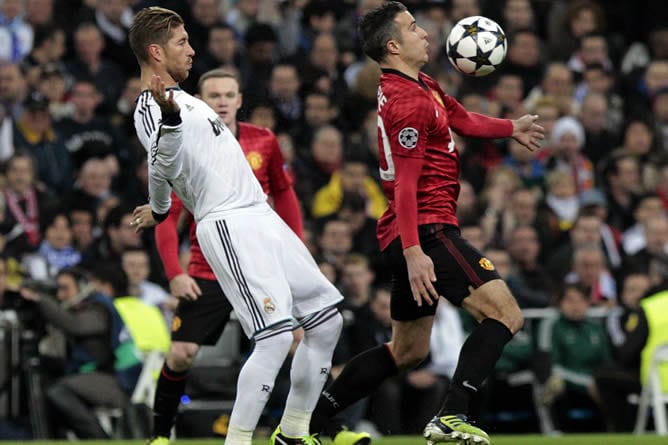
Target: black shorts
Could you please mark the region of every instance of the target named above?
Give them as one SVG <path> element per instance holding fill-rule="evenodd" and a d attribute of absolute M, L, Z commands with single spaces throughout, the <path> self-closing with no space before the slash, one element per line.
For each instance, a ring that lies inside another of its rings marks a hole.
<path fill-rule="evenodd" d="M 493 265 L 483 254 L 461 237 L 459 229 L 455 226 L 443 224 L 427 224 L 419 226 L 420 243 L 424 252 L 432 259 L 437 280 L 434 284 L 436 291 L 456 306 L 461 306 L 463 299 L 471 293 L 469 287 L 477 288 L 487 282 L 500 278 Z M 391 312 L 392 319 L 399 321 L 408 321 L 435 314 L 437 305 L 429 305 L 425 303 L 419 308 L 412 295 L 407 268 L 400 239 L 396 238 L 383 252 L 384 258 L 392 271 Z"/>
<path fill-rule="evenodd" d="M 215 345 L 223 331 L 232 311 L 232 307 L 224 294 L 217 281 L 194 278 L 203 293 L 196 301 L 180 299 L 172 323 L 171 336 L 172 342 L 188 342 L 200 345 Z"/>

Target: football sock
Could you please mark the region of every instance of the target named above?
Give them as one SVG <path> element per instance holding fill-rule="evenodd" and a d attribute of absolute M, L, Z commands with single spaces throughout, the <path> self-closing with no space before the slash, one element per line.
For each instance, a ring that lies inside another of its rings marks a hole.
<path fill-rule="evenodd" d="M 332 417 L 355 402 L 367 396 L 375 391 L 385 379 L 398 374 L 398 370 L 388 346 L 384 344 L 370 349 L 358 355 L 345 365 L 339 377 L 321 394 L 312 417 L 310 431 L 314 433 L 325 432 L 331 436 L 333 432 L 326 429 Z"/>
<path fill-rule="evenodd" d="M 279 330 L 274 333 L 267 331 L 263 333 L 263 338 L 255 343 L 253 350 L 240 372 L 237 384 L 237 393 L 230 419 L 230 429 L 225 443 L 238 443 L 234 440 L 243 440 L 245 432 L 254 431 L 273 389 L 275 380 L 293 342 L 293 335 L 291 329 L 286 330 Z"/>
<path fill-rule="evenodd" d="M 251 445 L 252 443 L 253 430 L 243 430 L 234 425 L 230 425 L 228 429 L 228 433 L 223 444 L 228 445 Z"/>
<path fill-rule="evenodd" d="M 165 361 L 158 379 L 154 401 L 154 415 L 153 436 L 170 437 L 170 432 L 177 414 L 180 401 L 185 389 L 188 371 L 178 372 L 171 370 Z"/>
<path fill-rule="evenodd" d="M 506 344 L 512 339 L 513 335 L 509 329 L 499 321 L 489 318 L 484 320 L 469 336 L 462 347 L 456 369 L 450 386 L 446 394 L 445 401 L 438 415 L 443 416 L 449 414 L 468 414 L 471 399 L 478 391 L 486 377 L 490 374 L 496 362 L 500 356 Z"/>
<path fill-rule="evenodd" d="M 304 335 L 293 356 L 290 378 L 291 382 L 290 390 L 287 398 L 285 411 L 280 423 L 281 431 L 289 437 L 301 437 L 309 435 L 309 425 L 310 419 L 324 385 L 330 373 L 332 356 L 338 341 L 343 322 L 342 316 L 334 306 L 317 313 L 302 322 L 304 330 Z"/>

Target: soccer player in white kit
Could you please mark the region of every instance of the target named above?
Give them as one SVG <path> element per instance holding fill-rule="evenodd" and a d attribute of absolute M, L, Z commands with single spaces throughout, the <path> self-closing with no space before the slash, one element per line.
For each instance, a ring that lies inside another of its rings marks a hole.
<path fill-rule="evenodd" d="M 164 219 L 170 207 L 170 192 L 172 188 L 197 221 L 197 237 L 204 255 L 235 311 L 247 336 L 254 340 L 254 349 L 241 371 L 238 381 L 236 398 L 225 443 L 229 445 L 251 445 L 252 435 L 273 387 L 275 379 L 293 341 L 294 318 L 304 329 L 304 338 L 296 350 L 291 371 L 291 387 L 279 428 L 275 434 L 283 444 L 319 444 L 318 439 L 309 435 L 309 420 L 331 367 L 331 357 L 341 330 L 342 318 L 335 306 L 343 297 L 320 271 L 304 244 L 271 208 L 236 139 L 214 111 L 202 101 L 179 89 L 178 83 L 186 79 L 194 56 L 181 17 L 172 10 L 151 6 L 138 12 L 129 33 L 129 41 L 141 68 L 142 92 L 138 99 L 134 117 L 137 135 L 148 153 L 150 215 L 140 214 L 134 222 L 137 228 L 147 228 Z"/>

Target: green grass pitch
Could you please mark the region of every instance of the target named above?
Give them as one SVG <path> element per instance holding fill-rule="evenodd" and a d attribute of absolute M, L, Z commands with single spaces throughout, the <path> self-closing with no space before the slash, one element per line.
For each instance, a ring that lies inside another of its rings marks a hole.
<path fill-rule="evenodd" d="M 668 436 L 660 437 L 653 435 L 638 436 L 626 435 L 568 435 L 552 437 L 525 435 L 521 436 L 511 436 L 497 435 L 492 437 L 492 445 L 651 445 L 668 444 Z M 373 440 L 372 445 L 425 445 L 425 440 L 418 436 L 411 437 L 394 437 Z M 73 443 L 79 445 L 143 445 L 144 441 L 82 441 Z M 174 445 L 223 445 L 222 439 L 210 439 L 204 440 L 184 439 L 173 442 Z M 72 442 L 33 441 L 29 442 L 0 442 L 3 445 L 72 445 Z M 269 445 L 269 440 L 256 440 L 253 445 Z M 322 445 L 330 443 L 326 441 Z"/>

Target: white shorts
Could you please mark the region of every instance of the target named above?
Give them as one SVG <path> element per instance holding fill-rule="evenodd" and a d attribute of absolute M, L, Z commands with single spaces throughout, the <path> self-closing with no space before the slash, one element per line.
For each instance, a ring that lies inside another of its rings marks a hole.
<path fill-rule="evenodd" d="M 232 306 L 246 334 L 250 338 L 270 327 L 275 328 L 337 304 L 343 299 L 339 291 L 322 273 L 305 245 L 278 215 L 267 205 L 239 211 L 216 220 L 204 220 L 198 223 L 196 233 L 202 252 L 215 274 L 225 294 Z"/>

